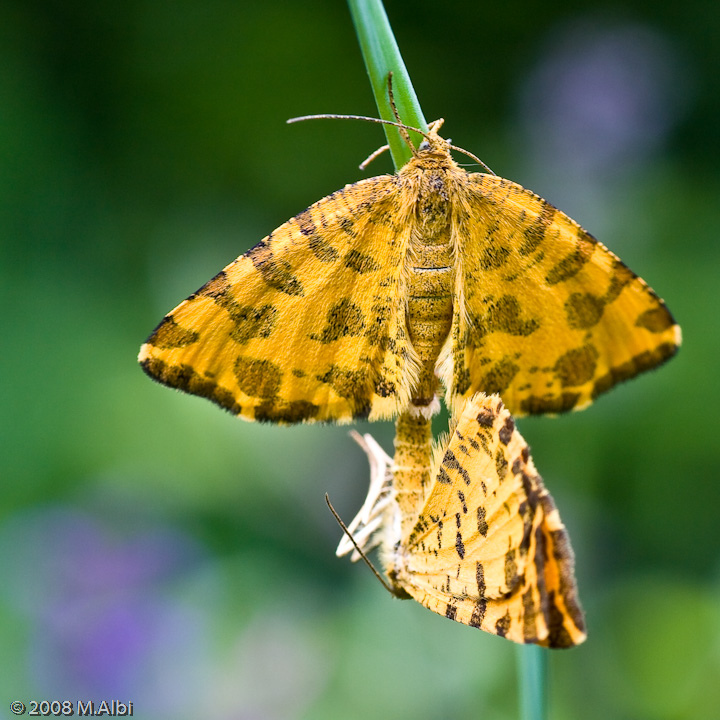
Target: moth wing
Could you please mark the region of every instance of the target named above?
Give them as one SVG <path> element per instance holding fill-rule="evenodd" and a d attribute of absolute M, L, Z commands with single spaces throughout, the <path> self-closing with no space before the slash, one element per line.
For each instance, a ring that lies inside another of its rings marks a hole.
<path fill-rule="evenodd" d="M 465 215 L 459 219 L 458 240 L 461 250 L 451 342 L 441 360 L 443 378 L 448 389 L 448 402 L 472 396 L 477 391 L 500 393 L 509 410 L 517 415 L 555 413 L 584 407 L 617 383 L 663 363 L 676 352 L 681 340 L 680 330 L 662 300 L 618 258 L 570 218 L 533 193 L 508 180 L 485 174 L 468 175 Z"/>
<path fill-rule="evenodd" d="M 372 419 L 391 417 L 406 403 L 414 370 L 413 352 L 407 341 L 402 280 L 409 235 L 408 225 L 395 222 L 398 190 L 393 176 L 380 176 L 355 183 L 321 200 L 274 231 L 168 314 L 140 349 L 139 361 L 148 374 L 162 383 L 205 397 L 244 419 L 286 423 L 305 421 L 345 421 L 365 417 Z"/>
<path fill-rule="evenodd" d="M 552 500 L 535 469 L 527 446 L 498 395 L 488 396 L 479 393 L 466 403 L 435 475 L 415 527 L 405 542 L 406 572 L 399 577 L 406 591 L 430 610 L 450 618 L 521 643 L 535 643 L 552 647 L 569 647 L 585 640 L 584 616 L 578 602 L 574 574 L 574 560 L 567 535 Z"/>

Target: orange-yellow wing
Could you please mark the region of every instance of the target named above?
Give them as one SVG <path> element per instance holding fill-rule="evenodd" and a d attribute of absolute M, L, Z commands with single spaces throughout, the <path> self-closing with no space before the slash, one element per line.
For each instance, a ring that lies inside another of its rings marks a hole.
<path fill-rule="evenodd" d="M 286 223 L 239 258 L 168 314 L 141 348 L 139 362 L 152 379 L 205 398 L 246 419 L 284 423 L 390 417 L 406 403 L 413 371 L 413 355 L 406 336 L 403 272 L 409 235 L 408 223 L 395 223 L 397 188 L 395 177 L 381 176 L 355 183 L 321 200 Z"/>
<path fill-rule="evenodd" d="M 583 613 L 579 605 L 574 575 L 574 561 L 567 534 L 554 504 L 534 466 L 527 446 L 498 395 L 486 396 L 481 393 L 466 402 L 445 452 L 434 472 L 434 479 L 412 532 L 399 543 L 392 576 L 413 598 L 438 614 L 521 643 L 532 643 L 552 647 L 569 647 L 583 642 L 586 636 Z"/>
<path fill-rule="evenodd" d="M 466 204 L 468 211 L 459 221 L 460 267 L 453 325 L 452 358 L 446 357 L 443 367 L 450 400 L 457 396 L 469 397 L 477 391 L 500 393 L 509 410 L 517 415 L 560 412 L 584 407 L 615 384 L 660 364 L 675 354 L 680 343 L 680 330 L 661 299 L 614 255 L 575 222 L 541 198 L 513 182 L 492 175 L 474 174 L 468 176 Z"/>

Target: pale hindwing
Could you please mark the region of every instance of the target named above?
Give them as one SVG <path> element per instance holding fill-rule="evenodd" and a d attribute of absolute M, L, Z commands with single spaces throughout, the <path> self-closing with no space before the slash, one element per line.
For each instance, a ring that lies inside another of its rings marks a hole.
<path fill-rule="evenodd" d="M 321 200 L 274 231 L 167 315 L 140 351 L 140 361 L 147 373 L 161 382 L 210 399 L 244 419 L 286 422 L 390 418 L 406 405 L 414 377 L 413 352 L 407 340 L 403 279 L 410 229 L 408 218 L 398 216 L 398 187 L 395 177 L 381 176 L 355 183 Z"/>
<path fill-rule="evenodd" d="M 397 563 L 397 580 L 410 595 L 434 612 L 521 643 L 534 643 L 554 647 L 569 647 L 585 640 L 584 618 L 577 599 L 572 551 L 560 517 L 533 464 L 527 446 L 497 395 L 488 397 L 479 394 L 466 403 L 454 432 L 437 468 L 425 504 L 410 535 L 401 542 L 402 560 Z"/>
<path fill-rule="evenodd" d="M 457 214 L 456 234 L 460 258 L 451 342 L 440 363 L 450 402 L 477 392 L 500 393 L 509 410 L 516 415 L 559 412 L 584 407 L 615 384 L 662 363 L 676 352 L 681 333 L 661 299 L 614 255 L 576 223 L 537 195 L 510 181 L 490 175 L 469 174 L 463 206 L 468 211 Z"/>

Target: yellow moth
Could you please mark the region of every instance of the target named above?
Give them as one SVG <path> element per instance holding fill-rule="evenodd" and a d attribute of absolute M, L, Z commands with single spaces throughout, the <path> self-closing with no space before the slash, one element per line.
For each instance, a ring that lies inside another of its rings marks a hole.
<path fill-rule="evenodd" d="M 586 639 L 584 616 L 577 597 L 573 555 L 563 523 L 552 500 L 535 468 L 527 446 L 499 397 L 479 393 L 465 403 L 449 439 L 436 451 L 428 486 L 414 511 L 405 512 L 393 485 L 394 463 L 369 435 L 355 437 L 371 459 L 371 482 L 367 500 L 347 530 L 356 543 L 343 536 L 336 553 L 340 556 L 352 552 L 353 561 L 360 557 L 355 546 L 365 553 L 379 545 L 390 591 L 400 598 L 412 598 L 440 615 L 519 642 L 559 648 L 575 646 Z"/>
<path fill-rule="evenodd" d="M 681 332 L 661 299 L 611 252 L 561 211 L 523 187 L 491 174 L 467 172 L 451 159 L 449 143 L 438 134 L 443 121 L 437 120 L 409 162 L 396 174 L 368 178 L 327 196 L 275 230 L 170 312 L 142 346 L 138 361 L 155 381 L 207 398 L 244 419 L 284 423 L 390 418 L 408 412 L 431 414 L 441 391 L 452 411 L 477 392 L 498 393 L 515 415 L 555 413 L 584 407 L 615 384 L 657 366 L 676 353 Z"/>

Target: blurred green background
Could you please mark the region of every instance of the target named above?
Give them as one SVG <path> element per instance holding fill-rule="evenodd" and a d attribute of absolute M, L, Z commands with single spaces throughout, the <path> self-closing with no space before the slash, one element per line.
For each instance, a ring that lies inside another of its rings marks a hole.
<path fill-rule="evenodd" d="M 343 427 L 276 428 L 243 423 L 209 404 L 151 383 L 135 363 L 137 349 L 165 312 L 278 225 L 317 199 L 363 176 L 356 165 L 385 140 L 378 126 L 346 122 L 284 125 L 285 118 L 315 112 L 376 113 L 347 8 L 342 2 L 300 2 L 7 0 L 0 7 L 0 291 L 2 298 L 0 373 L 0 717 L 10 717 L 10 701 L 114 699 L 134 703 L 135 716 L 155 719 L 516 718 L 518 706 L 513 645 L 388 597 L 366 569 L 333 556 L 340 533 L 322 499 L 326 490 L 345 519 L 353 517 L 364 497 L 369 476 L 365 458 Z M 550 654 L 551 718 L 716 718 L 720 701 L 720 444 L 717 440 L 719 325 L 720 5 L 699 0 L 681 3 L 518 1 L 483 3 L 387 0 L 388 14 L 427 118 L 446 117 L 445 133 L 504 175 L 532 189 L 580 221 L 663 295 L 684 330 L 685 347 L 667 366 L 618 388 L 585 412 L 556 419 L 522 419 L 520 427 L 571 534 L 590 635 L 584 647 Z M 369 428 L 390 452 L 392 424 Z M 370 166 L 370 175 L 391 170 L 387 155 Z"/>

